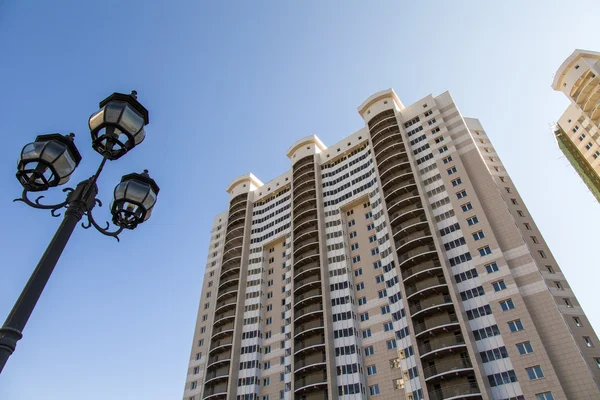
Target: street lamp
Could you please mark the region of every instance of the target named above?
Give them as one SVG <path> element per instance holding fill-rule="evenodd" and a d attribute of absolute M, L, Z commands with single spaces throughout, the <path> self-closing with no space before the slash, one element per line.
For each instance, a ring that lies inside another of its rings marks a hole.
<path fill-rule="evenodd" d="M 60 217 L 59 210 L 65 208 L 63 220 L 6 320 L 0 331 L 0 373 L 17 344 L 22 337 L 22 332 L 73 231 L 84 215 L 87 221 L 81 224 L 85 230 L 93 226 L 102 234 L 119 239 L 118 235 L 125 229 L 132 230 L 149 218 L 157 199 L 159 188 L 146 169 L 142 174 L 133 173 L 123 176 L 121 182 L 116 186 L 110 209 L 115 230 L 111 230 L 109 222 L 103 228 L 93 219 L 92 211 L 95 206 L 102 206 L 102 202 L 95 197 L 98 193 L 97 180 L 107 160 L 117 160 L 145 139 L 144 127 L 150 122 L 148 112 L 137 100 L 137 92 L 129 94 L 114 93 L 98 104 L 101 108 L 88 119 L 93 149 L 102 155 L 102 160 L 95 174 L 77 185 L 75 189 L 65 187 L 66 199 L 61 203 L 50 205 L 39 203 L 44 195 L 30 201 L 28 192 L 40 192 L 67 183 L 82 158 L 74 143 L 74 134 L 63 135 L 57 134 L 41 135 L 23 148 L 17 166 L 16 176 L 23 187 L 21 198 L 14 200 L 23 202 L 34 208 L 50 210 L 53 217 Z"/>

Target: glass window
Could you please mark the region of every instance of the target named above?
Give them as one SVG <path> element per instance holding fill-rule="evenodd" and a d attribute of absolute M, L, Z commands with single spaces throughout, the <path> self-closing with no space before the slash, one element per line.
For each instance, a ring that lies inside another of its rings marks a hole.
<path fill-rule="evenodd" d="M 524 327 L 521 321 L 519 320 L 516 320 L 508 322 L 508 325 L 511 332 L 515 332 L 524 330 Z"/>
<path fill-rule="evenodd" d="M 508 300 L 500 301 L 500 304 L 503 311 L 507 311 L 515 308 L 515 306 L 512 300 L 513 299 L 506 299 Z"/>
<path fill-rule="evenodd" d="M 516 345 L 516 346 L 518 350 L 521 355 L 525 355 L 531 353 L 533 353 L 533 350 L 531 345 L 529 341 L 521 343 L 520 343 Z"/>
<path fill-rule="evenodd" d="M 542 370 L 540 366 L 538 365 L 539 366 L 535 366 L 527 368 L 526 367 L 526 371 L 530 380 L 535 380 L 539 379 L 544 378 L 544 375 Z"/>

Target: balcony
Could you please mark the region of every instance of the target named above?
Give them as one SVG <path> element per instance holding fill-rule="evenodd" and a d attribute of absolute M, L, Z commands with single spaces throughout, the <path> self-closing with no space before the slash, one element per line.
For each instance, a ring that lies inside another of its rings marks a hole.
<path fill-rule="evenodd" d="M 400 133 L 399 127 L 395 124 L 391 124 L 386 126 L 382 126 L 380 130 L 378 128 L 374 135 L 372 135 L 372 142 L 374 147 L 378 146 L 379 144 L 384 143 L 386 139 L 392 136 L 397 135 Z M 400 134 L 401 141 L 402 139 Z"/>
<path fill-rule="evenodd" d="M 294 334 L 295 332 L 294 338 L 298 339 L 311 333 L 315 331 L 321 331 L 324 327 L 324 319 L 317 319 L 319 320 L 314 320 L 294 327 Z"/>
<path fill-rule="evenodd" d="M 298 187 L 298 186 L 307 181 L 313 180 L 314 182 L 315 178 L 315 175 L 314 170 L 310 170 L 304 172 L 300 174 L 296 174 L 293 179 L 293 184 L 294 188 Z"/>
<path fill-rule="evenodd" d="M 243 242 L 243 232 L 239 229 L 244 227 L 242 226 L 239 227 L 235 230 L 239 230 L 239 234 L 235 235 L 229 235 L 229 233 L 226 237 L 226 241 L 224 245 L 224 251 L 226 251 L 231 248 L 240 247 L 242 246 Z"/>
<path fill-rule="evenodd" d="M 416 187 L 414 178 L 410 178 L 412 179 L 407 179 L 398 181 L 393 185 L 388 186 L 387 189 L 383 189 L 385 197 L 387 203 L 387 199 L 399 193 L 403 193 L 411 191 Z"/>
<path fill-rule="evenodd" d="M 215 314 L 218 314 L 230 308 L 235 307 L 237 301 L 236 297 L 232 299 L 226 299 L 220 302 L 216 302 Z"/>
<path fill-rule="evenodd" d="M 225 243 L 229 242 L 232 239 L 243 239 L 243 233 L 244 225 L 241 225 L 227 231 L 225 238 Z"/>
<path fill-rule="evenodd" d="M 306 290 L 312 287 L 320 287 L 321 285 L 321 278 L 320 273 L 312 275 L 311 275 L 302 280 L 298 281 L 294 280 L 294 293 L 297 293 L 299 291 Z"/>
<path fill-rule="evenodd" d="M 391 144 L 404 144 L 402 136 L 399 130 L 396 132 L 391 132 L 383 137 L 382 139 L 372 146 L 375 154 L 376 154 L 382 149 Z"/>
<path fill-rule="evenodd" d="M 210 387 L 206 386 L 205 387 L 203 395 L 203 400 L 217 400 L 226 399 L 227 395 L 227 383 L 222 383 L 218 385 L 211 385 Z"/>
<path fill-rule="evenodd" d="M 403 216 L 408 213 L 415 209 L 423 210 L 423 206 L 418 192 L 415 188 L 413 191 L 395 196 L 388 197 L 386 201 L 387 209 L 390 216 L 390 221 L 395 221 L 398 217 Z M 396 221 L 401 223 L 405 221 L 402 219 L 398 221 Z M 406 217 L 410 219 L 410 216 Z"/>
<path fill-rule="evenodd" d="M 434 244 L 422 246 L 398 256 L 399 266 L 402 270 L 402 267 L 411 263 L 418 263 L 422 260 L 429 258 L 437 258 L 437 252 Z"/>
<path fill-rule="evenodd" d="M 217 299 L 217 302 L 219 302 L 223 301 L 228 298 L 233 297 L 234 297 L 237 295 L 238 289 L 236 286 L 235 288 L 231 288 L 224 292 L 219 292 Z"/>
<path fill-rule="evenodd" d="M 314 230 L 318 230 L 318 221 L 317 216 L 316 209 L 312 209 L 310 210 L 305 210 L 309 213 L 303 213 L 302 218 L 297 220 L 294 217 L 293 222 L 294 229 L 293 227 L 294 239 L 298 233 L 300 232 L 304 233 L 308 231 Z"/>
<path fill-rule="evenodd" d="M 416 283 L 411 285 L 406 285 L 405 288 L 407 300 L 411 298 L 414 294 L 426 295 L 430 291 L 438 291 L 446 287 L 447 283 L 442 273 L 436 276 Z"/>
<path fill-rule="evenodd" d="M 371 130 L 375 128 L 378 123 L 391 117 L 395 116 L 394 110 L 392 109 L 388 109 L 372 117 L 370 121 L 368 122 L 368 126 L 369 130 Z"/>
<path fill-rule="evenodd" d="M 319 257 L 319 251 L 318 247 L 304 252 L 298 257 L 294 257 L 294 262 L 293 266 L 294 270 L 295 270 L 301 266 L 306 264 L 312 260 L 318 259 Z"/>
<path fill-rule="evenodd" d="M 231 200 L 230 205 L 230 209 L 235 207 L 237 204 L 244 203 L 244 204 L 247 203 L 247 199 L 248 195 L 246 194 L 242 194 L 235 197 L 235 198 Z"/>
<path fill-rule="evenodd" d="M 212 342 L 209 351 L 209 353 L 213 353 L 213 350 L 216 354 L 221 352 L 227 348 L 232 346 L 233 338 L 234 337 L 231 337 L 227 338 Z M 219 350 L 220 351 L 216 351 L 214 350 Z"/>
<path fill-rule="evenodd" d="M 308 316 L 314 313 L 319 313 L 317 312 L 323 311 L 323 304 L 321 303 L 318 303 L 310 305 L 307 306 L 294 311 L 294 322 L 298 322 L 298 323 L 302 320 L 304 316 Z"/>
<path fill-rule="evenodd" d="M 398 241 L 405 240 L 406 236 L 408 236 L 415 232 L 420 231 L 426 232 L 426 234 L 422 234 L 422 236 L 430 236 L 431 232 L 425 214 L 423 214 L 418 217 L 409 219 L 402 224 L 392 224 L 392 233 L 394 240 Z"/>
<path fill-rule="evenodd" d="M 316 196 L 314 195 L 311 197 L 306 196 L 306 199 L 301 199 L 298 203 L 294 202 L 293 213 L 293 215 L 296 215 L 304 211 L 311 209 L 316 209 Z"/>
<path fill-rule="evenodd" d="M 208 372 L 205 377 L 205 383 L 203 384 L 207 385 L 212 382 L 212 383 L 216 383 L 218 381 L 223 380 L 228 378 L 229 374 L 229 365 L 225 365 L 225 366 L 218 368 L 214 371 L 212 372 Z M 209 369 L 208 367 L 207 370 Z"/>
<path fill-rule="evenodd" d="M 294 268 L 294 279 L 300 278 L 303 274 L 311 272 L 313 273 L 317 271 L 320 271 L 320 263 L 317 261 L 312 263 L 303 265 L 304 266 Z"/>
<path fill-rule="evenodd" d="M 220 279 L 224 279 L 227 275 L 233 274 L 237 272 L 239 273 L 241 257 L 242 256 L 235 258 L 227 260 L 223 265 L 222 269 L 221 267 Z M 226 263 L 228 265 L 225 267 Z"/>
<path fill-rule="evenodd" d="M 392 115 L 382 120 L 378 121 L 374 125 L 369 127 L 371 135 L 372 140 L 375 144 L 375 139 L 379 136 L 383 137 L 388 133 L 384 130 L 394 127 L 398 128 L 398 124 L 396 119 L 394 115 Z M 398 131 L 400 130 L 395 130 Z"/>
<path fill-rule="evenodd" d="M 308 237 L 314 237 L 312 238 L 318 237 L 318 227 L 317 223 L 318 221 L 316 216 L 316 212 L 314 213 L 307 214 L 304 216 L 309 218 L 304 218 L 300 220 L 299 224 L 301 224 L 305 221 L 314 221 L 314 223 L 306 226 L 302 227 L 302 229 L 294 230 L 294 241 L 301 241 L 305 239 L 305 234 Z M 296 219 L 294 219 L 294 223 L 296 226 Z"/>
<path fill-rule="evenodd" d="M 308 201 L 316 201 L 316 187 L 308 187 L 300 192 L 294 193 L 293 203 L 294 205 L 294 212 L 296 212 L 302 205 Z"/>
<path fill-rule="evenodd" d="M 448 313 L 446 314 L 435 317 L 426 318 L 423 322 L 415 323 L 414 326 L 415 330 L 415 334 L 417 337 L 423 333 L 433 334 L 437 331 L 443 330 L 446 331 L 450 329 L 454 329 L 458 324 L 458 319 L 455 313 Z"/>
<path fill-rule="evenodd" d="M 297 357 L 294 364 L 295 372 L 298 372 L 302 370 L 306 371 L 312 368 L 319 368 L 323 366 L 326 362 L 326 355 L 324 351 L 312 354 L 305 357 Z"/>
<path fill-rule="evenodd" d="M 242 247 L 240 244 L 240 246 L 224 250 L 223 257 L 223 259 L 227 259 L 241 257 L 242 253 Z"/>
<path fill-rule="evenodd" d="M 313 174 L 312 178 L 305 178 L 301 180 L 296 184 L 295 183 L 293 189 L 294 197 L 295 199 L 298 194 L 302 193 L 308 189 L 314 189 L 316 185 L 314 176 Z"/>
<path fill-rule="evenodd" d="M 387 145 L 378 152 L 375 153 L 376 160 L 384 160 L 392 155 L 406 155 L 406 149 L 404 143 L 394 143 Z"/>
<path fill-rule="evenodd" d="M 229 220 L 226 230 L 227 231 L 229 231 L 233 229 L 234 227 L 243 226 L 245 222 L 245 214 L 240 214 L 240 216 L 235 218 L 236 219 Z"/>
<path fill-rule="evenodd" d="M 244 218 L 246 213 L 246 208 L 244 207 L 239 207 L 234 211 L 230 210 L 228 217 L 228 221 L 230 222 L 235 220 L 239 218 Z"/>
<path fill-rule="evenodd" d="M 441 377 L 448 374 L 453 374 L 465 371 L 472 372 L 472 364 L 470 360 L 461 358 L 457 358 L 453 360 L 440 362 L 423 368 L 423 373 L 426 381 L 435 377 Z"/>
<path fill-rule="evenodd" d="M 220 291 L 225 287 L 232 283 L 235 283 L 236 287 L 238 285 L 239 281 L 239 277 L 238 275 L 234 275 L 234 276 L 223 278 L 225 279 L 220 280 L 218 290 Z"/>
<path fill-rule="evenodd" d="M 400 173 L 395 174 L 388 179 L 384 180 L 385 179 L 381 178 L 382 184 L 383 193 L 392 191 L 387 189 L 393 186 L 398 187 L 404 186 L 408 183 L 414 183 L 415 181 L 414 176 L 410 168 L 406 168 Z"/>
<path fill-rule="evenodd" d="M 216 366 L 216 365 L 221 363 L 228 362 L 231 360 L 231 351 L 226 352 L 220 353 L 214 356 L 210 356 L 207 363 L 207 369 Z"/>
<path fill-rule="evenodd" d="M 313 389 L 318 389 L 323 386 L 327 387 L 327 375 L 325 370 L 308 375 L 306 375 L 295 381 L 295 392 L 303 391 Z"/>
<path fill-rule="evenodd" d="M 410 162 L 408 160 L 406 153 L 400 153 L 396 154 L 393 154 L 387 157 L 380 162 L 378 162 L 378 166 L 380 171 L 387 170 L 391 166 L 392 168 L 397 167 L 405 166 L 410 166 Z"/>
<path fill-rule="evenodd" d="M 319 245 L 319 241 L 309 237 L 309 238 L 299 242 L 298 244 L 294 243 L 294 250 L 293 255 L 294 259 L 295 259 L 304 254 L 309 250 L 312 249 L 318 249 Z"/>
<path fill-rule="evenodd" d="M 426 274 L 434 275 L 438 273 L 442 268 L 437 259 L 436 262 L 432 262 L 428 261 L 427 262 L 423 262 L 413 267 L 401 270 L 403 280 L 407 285 L 409 281 L 417 278 L 421 278 L 421 275 Z"/>
<path fill-rule="evenodd" d="M 401 176 L 410 174 L 412 177 L 412 170 L 410 167 L 406 168 L 401 168 L 401 165 L 409 165 L 408 161 L 397 164 L 393 164 L 388 167 L 380 169 L 380 176 L 381 182 L 386 181 L 386 182 L 394 176 Z"/>
<path fill-rule="evenodd" d="M 429 391 L 429 400 L 454 400 L 470 398 L 478 399 L 481 398 L 481 392 L 476 383 L 465 383 L 463 384 L 453 385 L 440 388 L 442 389 L 432 390 Z"/>
<path fill-rule="evenodd" d="M 429 311 L 437 311 L 441 310 L 443 306 L 453 305 L 451 297 L 449 294 L 439 295 L 434 297 L 430 297 L 418 302 L 414 303 L 408 307 L 413 318 L 422 313 L 425 313 Z"/>
<path fill-rule="evenodd" d="M 410 234 L 409 232 L 404 232 L 408 234 L 395 242 L 396 250 L 398 254 L 405 254 L 418 247 L 424 245 L 428 243 L 432 243 L 433 239 L 431 235 L 431 231 L 427 228 L 426 229 L 418 230 L 418 228 L 414 228 L 415 233 Z"/>
<path fill-rule="evenodd" d="M 322 301 L 322 292 L 321 288 L 317 288 L 319 289 L 314 289 L 294 296 L 294 300 L 295 302 L 294 307 L 297 307 L 304 303 L 309 304 L 318 301 Z"/>
<path fill-rule="evenodd" d="M 324 351 L 325 343 L 325 338 L 323 332 L 314 332 L 314 334 L 306 337 L 300 340 L 295 341 L 294 348 L 294 356 L 305 355 L 311 352 Z"/>
<path fill-rule="evenodd" d="M 243 202 L 239 202 L 234 205 L 235 206 L 230 206 L 229 211 L 229 215 L 231 215 L 240 210 L 245 210 L 248 202 L 244 201 Z"/>
<path fill-rule="evenodd" d="M 296 161 L 296 162 L 293 166 L 293 173 L 294 177 L 299 175 L 307 169 L 313 169 L 314 171 L 314 157 L 312 156 L 308 156 Z"/>
<path fill-rule="evenodd" d="M 232 321 L 228 323 L 227 324 L 216 327 L 213 328 L 212 333 L 211 340 L 215 341 L 227 335 L 228 334 L 233 333 L 234 327 L 234 321 Z"/>
<path fill-rule="evenodd" d="M 465 344 L 464 338 L 461 333 L 458 335 L 447 335 L 441 338 L 431 340 L 428 342 L 424 343 L 418 347 L 420 356 L 422 359 L 431 356 L 438 356 L 440 352 L 445 351 L 453 351 L 457 348 L 464 348 Z"/>
<path fill-rule="evenodd" d="M 231 319 L 235 319 L 236 311 L 237 310 L 230 310 L 222 313 L 216 314 L 215 315 L 215 319 L 212 326 L 217 327 L 223 324 L 229 320 Z"/>

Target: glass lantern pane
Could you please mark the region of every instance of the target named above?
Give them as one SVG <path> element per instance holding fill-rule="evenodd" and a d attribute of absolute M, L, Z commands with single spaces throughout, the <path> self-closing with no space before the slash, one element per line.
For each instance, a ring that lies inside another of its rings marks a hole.
<path fill-rule="evenodd" d="M 142 128 L 134 137 L 135 143 L 137 145 L 143 141 L 145 137 L 145 129 Z"/>
<path fill-rule="evenodd" d="M 21 159 L 24 160 L 36 158 L 38 158 L 45 144 L 45 142 L 33 142 L 35 143 L 30 143 L 25 146 L 22 151 Z"/>
<path fill-rule="evenodd" d="M 68 178 L 75 168 L 76 164 L 67 150 L 59 158 L 54 161 L 53 165 L 55 169 L 57 174 L 62 178 Z"/>
<path fill-rule="evenodd" d="M 145 221 L 149 219 L 151 215 L 152 211 L 152 209 L 148 209 L 145 215 L 144 220 Z"/>
<path fill-rule="evenodd" d="M 143 203 L 143 206 L 148 210 L 150 210 L 154 205 L 156 203 L 157 197 L 153 190 L 150 190 L 147 197 L 146 198 Z"/>
<path fill-rule="evenodd" d="M 47 142 L 47 144 L 42 152 L 41 158 L 47 162 L 51 163 L 60 156 L 66 151 L 66 145 L 60 142 L 52 140 L 52 141 Z"/>
<path fill-rule="evenodd" d="M 128 105 L 125 108 L 123 113 L 121 117 L 120 123 L 129 133 L 133 135 L 139 131 L 143 127 L 144 121 L 141 115 L 140 115 Z"/>
<path fill-rule="evenodd" d="M 114 199 L 117 200 L 123 199 L 125 194 L 125 190 L 127 186 L 127 182 L 122 182 L 116 186 L 114 193 Z"/>
<path fill-rule="evenodd" d="M 127 103 L 115 101 L 110 101 L 105 107 L 105 115 L 106 113 L 105 121 L 107 122 L 116 123 L 120 116 L 122 111 L 125 107 Z"/>
<path fill-rule="evenodd" d="M 126 199 L 135 202 L 142 203 L 145 198 L 150 190 L 149 185 L 136 180 L 132 180 L 128 182 L 127 189 L 125 196 Z"/>
<path fill-rule="evenodd" d="M 89 120 L 89 124 L 90 130 L 94 130 L 95 129 L 103 122 L 105 109 L 103 108 L 91 116 Z"/>

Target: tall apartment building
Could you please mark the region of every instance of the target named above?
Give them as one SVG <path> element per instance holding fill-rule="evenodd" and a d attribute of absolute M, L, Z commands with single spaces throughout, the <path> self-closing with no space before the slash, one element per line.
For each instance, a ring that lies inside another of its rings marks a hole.
<path fill-rule="evenodd" d="M 298 140 L 287 150 L 291 169 L 266 184 L 251 174 L 238 177 L 228 187 L 229 209 L 215 217 L 183 400 L 373 399 L 470 399 L 551 400 L 600 399 L 600 342 L 479 121 L 462 116 L 449 93 L 427 97 L 406 108 L 391 89 L 371 95 L 358 109 L 367 126 L 328 148 L 314 135 Z"/>
<path fill-rule="evenodd" d="M 600 202 L 600 53 L 576 49 L 562 64 L 555 75 L 552 86 L 554 90 L 563 92 L 569 99 L 571 103 L 559 120 L 554 130 L 555 135 L 560 148 L 599 202 Z"/>

